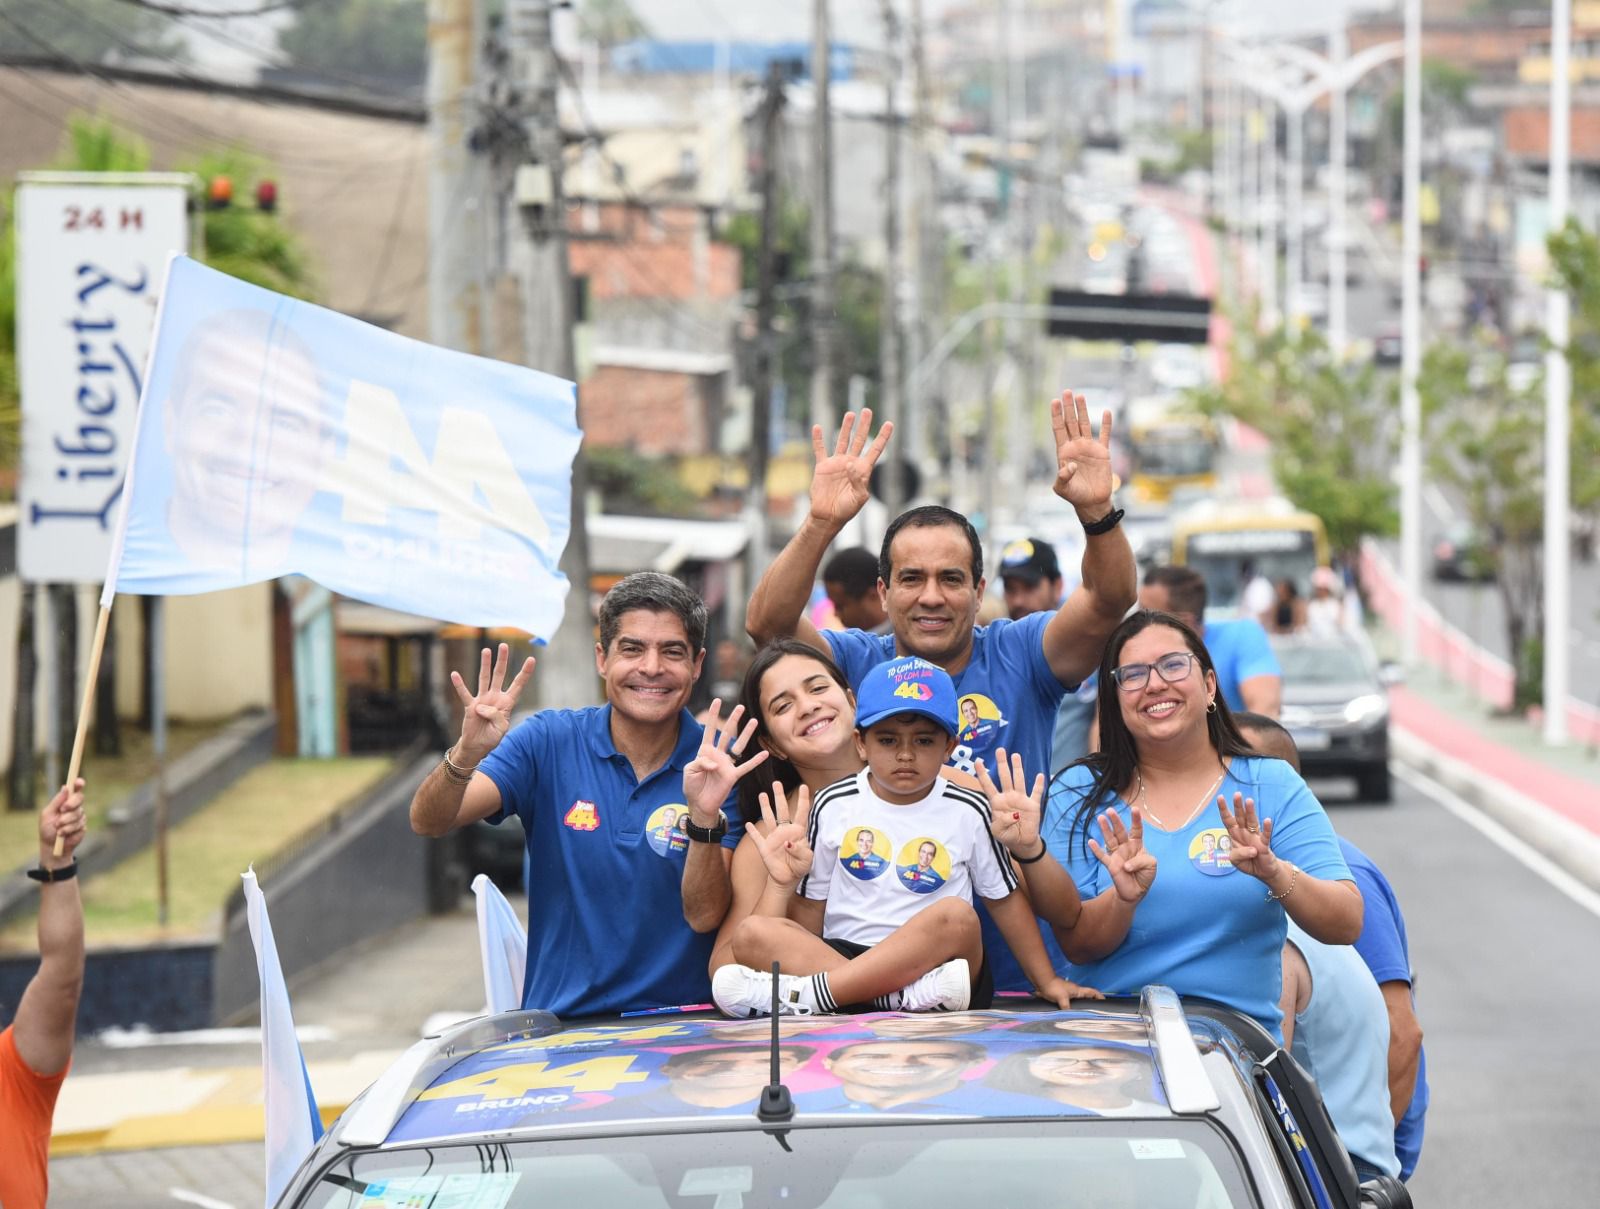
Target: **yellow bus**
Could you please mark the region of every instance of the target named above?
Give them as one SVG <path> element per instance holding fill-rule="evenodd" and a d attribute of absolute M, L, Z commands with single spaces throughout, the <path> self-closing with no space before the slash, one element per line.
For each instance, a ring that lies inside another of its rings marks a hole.
<path fill-rule="evenodd" d="M 1247 567 L 1275 584 L 1285 578 L 1293 581 L 1303 599 L 1310 599 L 1313 571 L 1329 564 L 1329 549 L 1323 521 L 1313 514 L 1296 509 L 1285 499 L 1268 499 L 1248 501 L 1206 502 L 1189 509 L 1173 521 L 1171 558 L 1174 564 L 1190 566 L 1201 572 L 1207 581 L 1208 614 L 1220 617 L 1238 612 Z"/>
<path fill-rule="evenodd" d="M 1136 500 L 1146 504 L 1162 504 L 1168 502 L 1176 489 L 1190 487 L 1215 490 L 1217 483 L 1218 440 L 1215 427 L 1208 417 L 1193 413 L 1175 412 L 1148 418 L 1135 416 L 1129 435 L 1130 470 L 1131 486 Z"/>

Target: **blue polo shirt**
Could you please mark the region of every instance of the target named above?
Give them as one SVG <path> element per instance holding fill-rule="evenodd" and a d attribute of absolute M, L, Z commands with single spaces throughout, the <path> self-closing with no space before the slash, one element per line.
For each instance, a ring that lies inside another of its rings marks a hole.
<path fill-rule="evenodd" d="M 610 732 L 611 706 L 573 710 L 543 710 L 517 725 L 477 767 L 500 789 L 502 804 L 491 824 L 516 814 L 524 826 L 528 851 L 529 930 L 523 1004 L 567 1017 L 709 1002 L 708 962 L 715 936 L 695 934 L 682 917 L 681 880 L 689 841 L 677 822 L 685 810 L 682 773 L 698 752 L 703 730 L 687 710 L 680 713 L 678 743 L 664 765 L 639 782 L 628 759 L 616 749 Z M 723 846 L 735 847 L 744 827 L 735 810 L 725 804 L 730 829 Z"/>
<path fill-rule="evenodd" d="M 979 758 L 993 774 L 997 748 L 1022 755 L 1029 784 L 1037 773 L 1050 774 L 1051 744 L 1058 706 L 1067 691 L 1050 667 L 1043 650 L 1043 634 L 1055 610 L 1031 614 L 1017 622 L 1005 618 L 974 630 L 970 661 L 953 679 L 958 700 L 959 734 L 949 763 L 971 774 Z M 823 630 L 822 634 L 851 687 L 857 690 L 869 669 L 897 655 L 894 635 L 872 635 L 859 630 Z M 976 905 L 982 926 L 983 942 L 996 991 L 1028 991 L 1031 985 L 980 901 Z M 1047 927 L 1040 925 L 1047 953 L 1059 970 L 1066 962 Z"/>
<path fill-rule="evenodd" d="M 1239 686 L 1242 681 L 1265 675 L 1282 676 L 1281 667 L 1266 632 L 1260 623 L 1250 618 L 1238 618 L 1207 623 L 1204 628 L 1203 639 L 1215 667 L 1220 692 L 1231 709 L 1238 712 L 1245 709 Z"/>

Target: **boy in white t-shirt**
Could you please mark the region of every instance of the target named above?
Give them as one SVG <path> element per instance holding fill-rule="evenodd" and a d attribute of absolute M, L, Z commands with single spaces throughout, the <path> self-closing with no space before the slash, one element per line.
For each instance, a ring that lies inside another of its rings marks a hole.
<path fill-rule="evenodd" d="M 771 881 L 755 913 L 739 924 L 732 941 L 736 962 L 719 968 L 712 982 L 715 1001 L 729 1015 L 746 1016 L 772 1011 L 772 961 L 780 962 L 779 1008 L 784 1013 L 836 1012 L 843 1005 L 864 1005 L 893 1010 L 956 1010 L 987 1006 L 992 994 L 972 895 L 980 895 L 1040 996 L 1066 1008 L 1072 995 L 1095 995 L 1057 977 L 1044 948 L 1032 909 L 1004 846 L 991 835 L 989 806 L 983 794 L 939 775 L 958 739 L 957 698 L 949 673 L 921 658 L 903 657 L 872 668 L 859 687 L 855 742 L 868 767 L 824 789 L 809 803 L 804 788 L 792 819 L 780 791 L 769 832 L 758 839 Z"/>

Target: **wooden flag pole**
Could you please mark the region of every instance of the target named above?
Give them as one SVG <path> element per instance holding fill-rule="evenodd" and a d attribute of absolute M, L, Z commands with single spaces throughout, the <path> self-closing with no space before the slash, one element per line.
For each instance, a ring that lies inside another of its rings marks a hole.
<path fill-rule="evenodd" d="M 98 673 L 108 628 L 110 604 L 101 605 L 93 639 L 75 735 L 68 768 L 64 784 L 70 789 L 76 782 L 81 766 L 93 704 Z M 58 857 L 63 854 L 65 844 L 59 834 L 54 841 L 53 854 Z"/>

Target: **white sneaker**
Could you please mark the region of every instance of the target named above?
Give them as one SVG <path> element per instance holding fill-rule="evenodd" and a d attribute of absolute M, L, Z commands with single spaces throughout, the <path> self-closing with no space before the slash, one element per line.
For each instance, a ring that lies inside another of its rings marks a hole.
<path fill-rule="evenodd" d="M 957 958 L 940 965 L 917 979 L 902 990 L 900 1010 L 911 1011 L 964 1011 L 970 1006 L 971 996 L 970 968 L 967 959 Z"/>
<path fill-rule="evenodd" d="M 771 1016 L 773 996 L 773 974 L 730 962 L 718 969 L 712 980 L 713 1000 L 721 1011 L 732 1017 Z M 811 978 L 779 974 L 778 1011 L 780 1015 L 810 1015 L 817 1011 Z"/>

